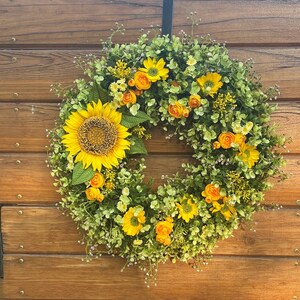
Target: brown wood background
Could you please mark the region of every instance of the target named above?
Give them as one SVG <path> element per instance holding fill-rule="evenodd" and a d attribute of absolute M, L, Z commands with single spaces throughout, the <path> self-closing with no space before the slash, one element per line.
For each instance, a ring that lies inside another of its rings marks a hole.
<path fill-rule="evenodd" d="M 120 1 L 90 0 L 0 0 L 0 180 L 1 226 L 4 243 L 4 278 L 0 280 L 0 299 L 175 299 L 232 300 L 281 299 L 300 299 L 300 139 L 299 134 L 300 116 L 300 4 L 298 0 L 225 0 L 174 1 L 174 34 L 182 29 L 190 31 L 186 18 L 191 11 L 197 11 L 202 20 L 196 33 L 203 34 L 209 33 L 219 42 L 227 41 L 232 57 L 244 60 L 250 57 L 256 62 L 255 69 L 259 72 L 266 87 L 277 83 L 281 88 L 281 96 L 277 101 L 280 109 L 272 116 L 278 125 L 278 131 L 292 137 L 293 141 L 284 155 L 287 161 L 285 169 L 290 177 L 287 181 L 276 185 L 273 190 L 267 193 L 266 202 L 282 205 L 283 209 L 257 213 L 251 228 L 238 229 L 234 238 L 220 242 L 213 260 L 200 274 L 184 264 L 167 264 L 160 267 L 157 287 L 146 288 L 142 274 L 134 267 L 120 273 L 124 260 L 104 255 L 101 259 L 88 263 L 80 261 L 84 256 L 84 247 L 76 242 L 81 238 L 73 222 L 54 207 L 59 199 L 45 163 L 47 139 L 45 130 L 52 127 L 58 112 L 58 100 L 49 90 L 49 85 L 55 82 L 69 83 L 83 74 L 72 63 L 74 56 L 98 51 L 100 38 L 105 38 L 116 21 L 123 23 L 128 30 L 125 36 L 117 36 L 116 42 L 135 41 L 141 27 L 148 29 L 152 25 L 161 25 L 162 9 L 162 0 L 124 0 Z M 173 141 L 166 141 L 157 130 L 153 139 L 147 146 L 151 154 L 148 158 L 147 176 L 153 176 L 160 183 L 160 174 L 172 173 L 189 157 L 187 149 Z"/>

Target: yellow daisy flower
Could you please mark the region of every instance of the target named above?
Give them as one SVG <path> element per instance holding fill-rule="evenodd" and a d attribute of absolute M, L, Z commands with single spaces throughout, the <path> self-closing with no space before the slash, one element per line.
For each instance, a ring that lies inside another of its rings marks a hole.
<path fill-rule="evenodd" d="M 259 152 L 255 147 L 245 143 L 241 145 L 240 146 L 239 148 L 240 152 L 236 155 L 250 168 L 252 168 L 255 163 L 259 160 Z"/>
<path fill-rule="evenodd" d="M 146 73 L 148 78 L 151 82 L 155 82 L 162 79 L 163 80 L 167 79 L 169 70 L 166 68 L 164 68 L 165 64 L 165 62 L 163 58 L 160 58 L 156 63 L 156 59 L 153 59 L 149 57 L 143 62 L 145 68 L 139 68 L 139 70 Z"/>
<path fill-rule="evenodd" d="M 198 85 L 200 86 L 203 92 L 207 95 L 213 96 L 213 95 L 217 93 L 220 88 L 222 87 L 223 83 L 220 81 L 222 77 L 221 76 L 220 74 L 216 73 L 207 73 L 207 74 L 200 77 L 197 80 Z"/>
<path fill-rule="evenodd" d="M 102 167 L 111 168 L 119 164 L 119 159 L 123 159 L 125 156 L 125 150 L 129 149 L 130 143 L 125 139 L 131 134 L 127 132 L 128 129 L 120 124 L 122 118 L 122 114 L 112 109 L 109 103 L 103 105 L 99 99 L 98 103 L 93 102 L 87 105 L 87 110 L 74 111 L 65 123 L 64 129 L 67 133 L 62 138 L 62 142 L 66 147 L 72 156 L 76 155 L 75 162 L 81 161 L 84 167 L 87 168 L 92 164 L 93 169 L 100 171 Z"/>
<path fill-rule="evenodd" d="M 198 213 L 198 209 L 197 205 L 193 202 L 192 203 L 193 197 L 192 195 L 188 195 L 183 197 L 180 202 L 182 204 L 176 203 L 176 205 L 179 210 L 179 218 L 181 217 L 184 221 L 188 223 L 191 220 L 189 219 L 193 219 Z"/>
<path fill-rule="evenodd" d="M 137 235 L 142 228 L 144 223 L 146 222 L 145 213 L 145 211 L 140 209 L 142 208 L 138 207 L 131 207 L 125 214 L 123 218 L 123 231 L 128 235 L 133 236 Z"/>

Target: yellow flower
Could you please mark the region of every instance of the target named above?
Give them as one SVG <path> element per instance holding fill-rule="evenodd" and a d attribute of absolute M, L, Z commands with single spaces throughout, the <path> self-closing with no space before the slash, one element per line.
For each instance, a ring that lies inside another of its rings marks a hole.
<path fill-rule="evenodd" d="M 233 133 L 229 132 L 224 132 L 219 135 L 218 140 L 220 144 L 220 146 L 224 149 L 228 149 L 232 147 L 232 143 L 236 142 L 235 141 L 235 135 Z"/>
<path fill-rule="evenodd" d="M 240 152 L 237 154 L 240 159 L 250 168 L 252 168 L 255 163 L 259 160 L 259 154 L 260 154 L 258 150 L 255 149 L 257 148 L 248 144 L 244 143 L 239 148 Z"/>
<path fill-rule="evenodd" d="M 156 224 L 156 229 L 155 227 L 156 233 L 156 240 L 166 246 L 170 244 L 171 243 L 171 239 L 170 236 L 169 236 L 173 229 L 173 219 L 170 217 L 168 217 L 164 220 L 166 221 L 161 221 Z"/>
<path fill-rule="evenodd" d="M 164 68 L 165 64 L 165 62 L 163 58 L 160 58 L 156 63 L 156 60 L 157 59 L 148 57 L 143 63 L 145 68 L 139 68 L 139 70 L 145 72 L 151 82 L 155 82 L 158 80 L 164 80 L 168 77 L 168 73 L 170 71 L 166 68 Z"/>
<path fill-rule="evenodd" d="M 98 199 L 96 198 L 100 195 L 100 191 L 99 189 L 94 187 L 89 187 L 91 188 L 86 189 L 86 191 L 85 191 L 87 199 L 92 201 Z"/>
<path fill-rule="evenodd" d="M 182 204 L 176 203 L 176 205 L 179 210 L 179 219 L 180 217 L 187 223 L 192 219 L 198 214 L 198 209 L 197 205 L 193 202 L 192 203 L 193 197 L 192 195 L 187 195 L 182 198 L 180 202 Z"/>
<path fill-rule="evenodd" d="M 123 231 L 128 235 L 133 236 L 137 235 L 142 228 L 144 223 L 146 222 L 145 213 L 145 211 L 140 209 L 140 207 L 131 207 L 125 214 L 123 218 Z"/>
<path fill-rule="evenodd" d="M 122 118 L 122 114 L 112 109 L 109 103 L 102 105 L 100 99 L 97 104 L 94 102 L 87 104 L 87 110 L 74 111 L 66 122 L 64 129 L 67 133 L 62 139 L 62 143 L 66 146 L 66 150 L 70 152 L 71 155 L 76 155 L 75 162 L 81 161 L 85 169 L 92 165 L 93 169 L 100 171 L 103 166 L 109 169 L 119 164 L 119 159 L 123 159 L 125 156 L 125 150 L 129 149 L 130 143 L 125 139 L 130 135 L 127 131 L 128 129 L 120 124 Z"/>
<path fill-rule="evenodd" d="M 104 176 L 100 173 L 97 172 L 90 181 L 90 185 L 93 187 L 98 188 L 100 188 L 104 185 L 105 181 Z"/>
<path fill-rule="evenodd" d="M 207 73 L 207 74 L 200 77 L 197 80 L 198 85 L 199 85 L 204 93 L 204 94 L 212 96 L 217 93 L 220 88 L 222 87 L 223 83 L 220 81 L 221 79 L 222 78 L 220 74 L 216 73 Z"/>
<path fill-rule="evenodd" d="M 235 134 L 235 137 L 234 142 L 240 146 L 241 146 L 245 143 L 246 139 L 246 136 L 240 133 L 236 133 L 238 134 Z"/>
<path fill-rule="evenodd" d="M 202 192 L 202 196 L 206 198 L 207 199 L 205 199 L 207 203 L 210 203 L 214 201 L 218 201 L 221 197 L 220 192 L 220 187 L 215 185 L 216 184 L 207 184 L 204 191 Z"/>
<path fill-rule="evenodd" d="M 175 118 L 181 118 L 183 116 L 184 110 L 184 108 L 177 100 L 174 104 L 170 105 L 169 104 L 168 110 L 169 114 Z"/>
<path fill-rule="evenodd" d="M 113 67 L 108 67 L 108 70 L 114 77 L 119 78 L 125 78 L 129 76 L 130 76 L 131 72 L 131 68 L 127 67 L 127 63 L 126 63 L 121 60 L 119 60 L 115 63 L 117 64 Z"/>
<path fill-rule="evenodd" d="M 96 200 L 100 202 L 102 202 L 104 200 L 105 196 L 101 193 L 97 196 Z"/>
<path fill-rule="evenodd" d="M 137 89 L 142 90 L 146 90 L 150 88 L 151 86 L 151 82 L 146 73 L 139 71 L 137 71 L 134 75 L 134 83 Z"/>

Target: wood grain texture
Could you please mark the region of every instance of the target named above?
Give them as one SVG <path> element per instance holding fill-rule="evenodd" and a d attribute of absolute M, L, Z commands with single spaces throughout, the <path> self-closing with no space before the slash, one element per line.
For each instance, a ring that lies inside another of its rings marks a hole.
<path fill-rule="evenodd" d="M 279 1 L 275 0 L 261 1 L 228 0 L 224 1 L 220 0 L 205 1 L 189 0 L 174 0 L 174 10 L 173 31 L 176 35 L 180 30 L 184 30 L 189 34 L 191 30 L 191 21 L 186 19 L 190 12 L 197 11 L 196 19 L 201 19 L 199 27 L 195 29 L 195 34 L 205 35 L 209 34 L 220 43 L 226 41 L 231 44 L 281 44 L 285 43 L 292 44 L 299 44 L 300 40 L 299 34 L 300 22 L 299 16 L 300 12 L 300 2 L 295 0 Z"/>
<path fill-rule="evenodd" d="M 2 207 L 2 229 L 4 244 L 4 254 L 10 254 L 14 253 L 23 254 L 85 254 L 85 247 L 77 242 L 81 239 L 81 234 L 77 231 L 76 225 L 71 218 L 61 214 L 62 212 L 53 207 Z M 297 215 L 300 210 L 300 206 L 299 209 L 287 209 L 261 212 L 256 214 L 253 221 L 241 229 L 235 231 L 234 237 L 218 243 L 218 247 L 213 254 L 224 255 L 265 256 L 295 256 L 294 249 L 300 248 L 300 242 L 299 238 L 300 230 L 300 219 Z M 104 245 L 102 250 L 105 251 Z"/>
<path fill-rule="evenodd" d="M 28 205 L 39 204 L 52 204 L 57 202 L 60 198 L 53 185 L 53 180 L 50 175 L 50 169 L 48 169 L 45 162 L 46 158 L 46 154 L 0 154 L 0 180 L 4 188 L 0 189 L 0 203 L 5 204 L 11 204 L 15 203 Z M 287 165 L 284 169 L 290 178 L 285 181 L 279 183 L 273 180 L 275 186 L 271 191 L 267 192 L 266 199 L 266 203 L 271 204 L 278 204 L 290 206 L 295 206 L 300 196 L 300 188 L 299 184 L 300 176 L 300 155 L 287 155 L 286 158 Z M 146 158 L 145 180 L 152 178 L 154 179 L 153 189 L 164 182 L 161 177 L 163 175 L 170 175 L 181 170 L 181 163 L 189 161 L 189 155 L 179 155 L 164 154 L 160 155 L 151 155 Z M 22 163 L 17 163 L 18 159 Z M 21 198 L 17 197 L 21 194 Z"/>
<path fill-rule="evenodd" d="M 1 141 L 0 146 L 0 152 L 45 152 L 49 142 L 46 131 L 53 128 L 55 121 L 58 117 L 58 105 L 53 103 L 35 103 L 0 103 L 0 137 Z M 277 134 L 283 134 L 287 137 L 292 138 L 293 142 L 287 146 L 291 153 L 300 153 L 300 137 L 297 131 L 300 125 L 300 101 L 294 101 L 292 102 L 280 102 L 277 110 L 273 115 L 271 124 L 277 123 L 278 127 Z M 175 153 L 190 152 L 191 150 L 181 143 L 175 137 L 171 139 L 166 139 L 165 133 L 157 128 L 152 130 L 152 139 L 146 142 L 147 149 L 151 153 Z"/>
<path fill-rule="evenodd" d="M 180 263 L 174 264 L 168 263 L 159 268 L 157 287 L 147 288 L 144 282 L 143 273 L 136 268 L 127 268 L 122 274 L 120 270 L 124 264 L 124 260 L 104 256 L 98 260 L 89 263 L 81 262 L 81 256 L 55 256 L 5 255 L 4 260 L 4 267 L 6 271 L 6 276 L 2 283 L 2 299 L 70 299 L 77 300 L 88 299 L 101 300 L 129 299 L 190 300 L 198 299 L 213 300 L 237 299 L 250 300 L 282 300 L 291 299 L 300 293 L 299 281 L 300 277 L 300 269 L 295 264 L 297 258 L 256 258 L 234 257 L 216 257 L 204 268 L 203 272 L 198 273 L 187 265 Z M 26 292 L 22 297 L 19 293 L 20 289 Z M 19 263 L 20 258 L 24 258 L 24 263 Z"/>
<path fill-rule="evenodd" d="M 110 28 L 114 27 L 116 22 L 123 23 L 126 29 L 126 35 L 117 35 L 113 41 L 124 42 L 134 41 L 139 34 L 139 28 L 149 29 L 151 25 L 161 24 L 162 6 L 162 0 L 150 0 L 146 2 L 135 0 L 114 1 L 104 0 L 87 0 L 83 2 L 79 0 L 70 1 L 68 0 L 45 0 L 41 1 L 35 0 L 26 1 L 22 0 L 9 1 L 5 0 L 1 2 L 1 18 L 0 29 L 2 33 L 0 39 L 0 44 L 13 45 L 23 44 L 30 45 L 67 45 L 74 44 L 79 45 L 98 44 L 101 39 L 106 39 L 110 34 Z M 15 41 L 11 40 L 14 36 Z"/>
<path fill-rule="evenodd" d="M 69 85 L 77 78 L 83 78 L 82 71 L 73 64 L 74 57 L 83 56 L 90 53 L 100 55 L 100 51 L 92 50 L 0 50 L 0 65 L 2 72 L 0 74 L 0 101 L 34 101 L 38 102 L 45 101 L 57 101 L 53 92 L 50 92 L 50 84 L 61 82 L 64 85 Z M 298 98 L 300 93 L 300 88 L 298 84 L 300 69 L 300 47 L 282 47 L 278 48 L 260 47 L 249 47 L 247 48 L 229 48 L 231 57 L 243 61 L 251 58 L 255 61 L 254 70 L 261 75 L 265 88 L 276 84 L 280 86 L 282 99 L 289 99 Z"/>

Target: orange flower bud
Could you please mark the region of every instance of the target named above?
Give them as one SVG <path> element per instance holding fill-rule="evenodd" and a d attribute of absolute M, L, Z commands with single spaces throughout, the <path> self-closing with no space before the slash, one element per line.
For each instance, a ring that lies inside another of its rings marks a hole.
<path fill-rule="evenodd" d="M 189 100 L 189 106 L 192 108 L 196 108 L 200 107 L 201 103 L 201 99 L 199 95 L 195 94 L 197 95 L 190 95 Z"/>
<path fill-rule="evenodd" d="M 175 81 L 172 81 L 171 85 L 175 87 L 179 87 L 180 86 L 178 82 L 174 80 Z"/>
<path fill-rule="evenodd" d="M 182 114 L 186 119 L 188 117 L 190 112 L 188 108 L 184 107 L 183 110 Z"/>
<path fill-rule="evenodd" d="M 134 79 L 130 79 L 128 82 L 128 85 L 132 87 L 135 86 L 135 82 Z"/>
<path fill-rule="evenodd" d="M 220 144 L 223 149 L 227 149 L 231 148 L 232 143 L 234 143 L 235 139 L 235 135 L 233 133 L 229 132 L 224 132 L 219 135 L 218 140 Z"/>
<path fill-rule="evenodd" d="M 139 96 L 144 93 L 143 92 L 142 90 L 141 90 L 136 89 L 132 91 L 138 96 Z"/>
<path fill-rule="evenodd" d="M 221 146 L 221 144 L 217 141 L 216 140 L 213 144 L 213 149 L 219 149 Z"/>
<path fill-rule="evenodd" d="M 105 198 L 103 194 L 101 193 L 97 196 L 96 200 L 100 202 L 102 202 L 104 199 Z"/>

